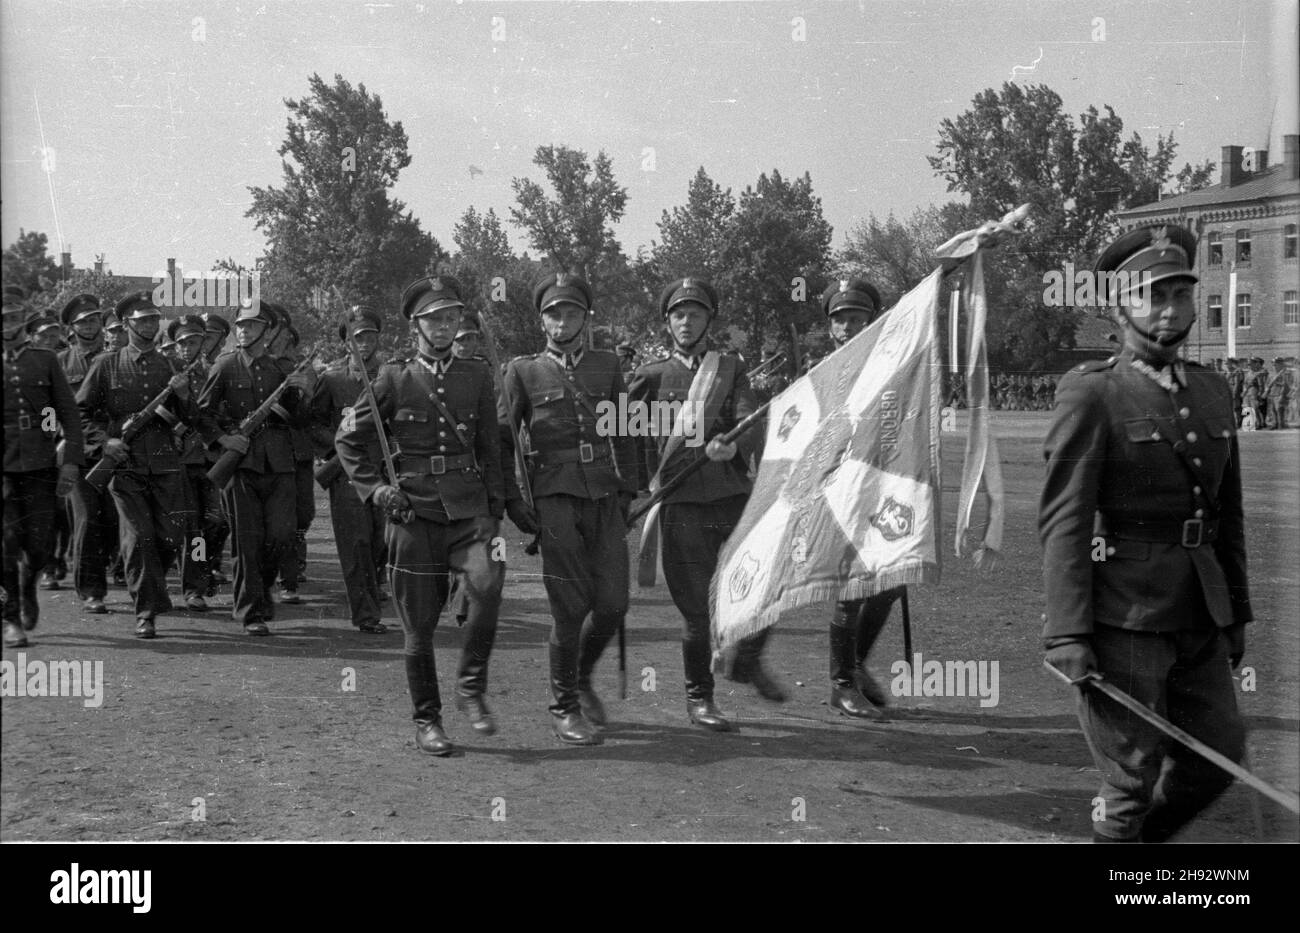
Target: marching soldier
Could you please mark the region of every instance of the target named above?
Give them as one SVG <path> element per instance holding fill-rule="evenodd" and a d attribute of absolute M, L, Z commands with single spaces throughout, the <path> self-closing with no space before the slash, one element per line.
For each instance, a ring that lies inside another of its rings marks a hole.
<path fill-rule="evenodd" d="M 1243 430 L 1255 430 L 1262 429 L 1264 425 L 1265 390 L 1268 376 L 1264 370 L 1263 358 L 1253 357 L 1249 360 L 1250 368 L 1246 375 L 1243 394 L 1241 426 Z"/>
<path fill-rule="evenodd" d="M 162 318 L 148 290 L 128 295 L 116 304 L 115 313 L 126 325 L 130 341 L 126 348 L 98 356 L 76 394 L 86 435 L 102 445 L 103 454 L 119 464 L 108 486 L 118 510 L 121 527 L 120 543 L 128 585 L 136 617 L 136 636 L 147 640 L 156 637 L 155 617 L 173 608 L 166 591 L 165 570 L 184 543 L 186 521 L 180 457 L 173 430 L 179 420 L 189 420 L 194 416 L 189 381 L 154 345 Z M 169 386 L 174 396 L 143 427 L 128 446 L 121 436 L 125 422 Z"/>
<path fill-rule="evenodd" d="M 714 703 L 709 604 L 709 587 L 720 550 L 742 516 L 751 487 L 746 465 L 758 439 L 753 430 L 734 443 L 724 444 L 715 437 L 702 448 L 672 444 L 667 436 L 643 445 L 647 481 L 651 475 L 666 483 L 690 463 L 704 455 L 710 462 L 664 499 L 660 511 L 662 562 L 667 586 L 684 620 L 682 651 L 689 721 L 706 729 L 725 733 L 733 727 Z M 671 281 L 660 293 L 659 310 L 675 346 L 666 360 L 649 363 L 636 370 L 629 388 L 629 399 L 657 411 L 659 403 L 685 402 L 689 396 L 700 398 L 705 414 L 695 429 L 710 435 L 726 431 L 758 408 L 738 353 L 710 353 L 706 336 L 717 310 L 718 296 L 711 283 L 697 276 Z M 767 630 L 749 638 L 738 652 L 749 666 L 738 673 L 769 694 L 780 689 L 771 684 L 759 661 Z M 705 360 L 716 361 L 716 375 L 711 386 L 695 386 Z"/>
<path fill-rule="evenodd" d="M 223 346 L 230 333 L 230 325 L 223 315 L 213 310 L 200 315 L 204 325 L 204 333 L 201 351 L 208 363 L 215 362 L 216 357 L 223 352 Z"/>
<path fill-rule="evenodd" d="M 343 470 L 341 461 L 335 460 L 330 472 L 335 475 L 326 483 L 334 537 L 346 589 L 352 624 L 364 633 L 383 634 L 388 629 L 381 621 L 380 579 L 385 558 L 385 518 L 382 510 L 372 502 L 363 501 Z M 354 406 L 364 404 L 364 381 L 373 381 L 380 365 L 376 355 L 382 325 L 381 318 L 372 310 L 358 306 L 348 311 L 339 327 L 340 340 L 353 340 L 367 368 L 360 373 L 349 356 L 330 365 L 316 383 L 311 402 L 311 439 L 316 452 L 328 463 L 336 455 L 335 438 L 344 419 L 353 416 Z M 382 462 L 382 454 L 377 438 L 367 449 L 367 460 L 374 465 Z"/>
<path fill-rule="evenodd" d="M 108 490 L 99 491 L 79 477 L 69 497 L 72 520 L 71 548 L 74 586 L 86 613 L 107 614 L 104 598 L 107 594 L 108 569 L 117 548 L 118 534 L 118 518 L 117 509 Z M 100 356 L 117 348 L 106 344 L 102 309 L 98 298 L 90 294 L 80 294 L 69 300 L 60 311 L 60 318 L 73 334 L 70 346 L 59 354 L 58 358 L 74 396 L 78 392 L 92 365 Z M 85 437 L 84 464 L 87 473 L 97 465 L 103 454 L 100 437 Z M 124 327 L 110 308 L 109 315 L 118 327 Z"/>
<path fill-rule="evenodd" d="M 885 590 L 868 598 L 838 602 L 829 627 L 831 691 L 829 706 L 844 716 L 866 719 L 881 719 L 878 707 L 887 706 L 886 692 L 866 669 L 866 661 L 873 646 L 888 620 L 893 604 L 906 596 L 906 587 L 900 586 Z M 860 278 L 847 278 L 832 284 L 821 296 L 822 311 L 828 315 L 830 334 L 836 347 L 842 346 L 876 320 L 882 313 L 880 293 L 872 284 Z"/>
<path fill-rule="evenodd" d="M 1267 379 L 1264 394 L 1266 409 L 1265 427 L 1271 430 L 1286 428 L 1286 412 L 1288 381 L 1285 358 L 1279 357 L 1273 360 L 1274 374 Z"/>
<path fill-rule="evenodd" d="M 118 350 L 128 346 L 128 336 L 125 324 L 110 309 L 103 324 L 106 348 L 110 350 Z"/>
<path fill-rule="evenodd" d="M 462 316 L 452 348 L 453 355 L 460 359 L 483 359 L 480 353 L 480 346 L 482 337 L 481 328 L 477 316 L 470 312 Z"/>
<path fill-rule="evenodd" d="M 1059 383 L 1057 408 L 1045 444 L 1047 467 L 1039 514 L 1047 607 L 1044 635 L 1048 662 L 1076 683 L 1094 671 L 1235 762 L 1243 757 L 1245 735 L 1230 674 L 1244 656 L 1245 626 L 1252 618 L 1246 572 L 1240 463 L 1230 390 L 1217 373 L 1176 356 L 1197 317 L 1193 294 L 1196 238 L 1183 227 L 1143 227 L 1119 237 L 1096 262 L 1097 273 L 1124 272 L 1142 285 L 1110 299 L 1121 310 L 1124 346 L 1117 356 L 1076 366 Z M 1163 735 L 1099 692 L 1083 689 L 1077 696 L 1079 721 L 1103 780 L 1104 817 L 1093 825 L 1096 842 L 1165 841 L 1231 785 L 1230 775 L 1179 744 L 1165 744 Z"/>
<path fill-rule="evenodd" d="M 305 426 L 290 425 L 295 467 L 295 535 L 293 548 L 282 555 L 280 572 L 281 586 L 281 602 L 293 605 L 301 602 L 297 591 L 300 583 L 305 577 L 307 550 L 306 535 L 315 517 L 314 479 L 313 470 L 314 455 L 311 440 Z M 289 318 L 289 312 L 281 306 L 276 305 L 281 317 L 281 325 L 274 339 L 274 352 L 286 374 L 293 371 L 301 359 L 298 351 L 299 337 Z M 305 397 L 310 401 L 317 378 L 315 370 L 307 370 L 305 374 Z"/>
<path fill-rule="evenodd" d="M 187 522 L 184 547 L 181 552 L 181 576 L 184 599 L 188 610 L 203 612 L 209 608 L 204 597 L 212 588 L 210 561 L 216 542 L 216 529 L 223 524 L 219 492 L 205 476 L 213 461 L 199 432 L 185 424 L 177 428 L 179 442 L 185 512 Z M 186 369 L 202 358 L 202 348 L 205 338 L 204 320 L 198 315 L 184 315 L 168 324 L 166 334 L 177 348 L 179 368 Z M 186 372 L 191 398 L 197 399 L 206 381 L 208 367 L 204 359 Z M 202 558 L 196 557 L 196 551 L 202 554 Z"/>
<path fill-rule="evenodd" d="M 1236 423 L 1240 427 L 1241 421 L 1242 400 L 1245 378 L 1245 374 L 1242 369 L 1240 360 L 1230 357 L 1227 361 L 1227 372 L 1225 377 L 1230 390 Z"/>
<path fill-rule="evenodd" d="M 58 499 L 66 496 L 77 481 L 83 461 L 83 438 L 79 415 L 72 392 L 54 353 L 30 346 L 26 330 L 30 312 L 16 295 L 6 292 L 3 305 L 4 449 L 3 476 L 3 645 L 17 648 L 27 646 L 27 635 L 38 623 L 37 574 L 46 564 L 54 517 L 60 506 Z M 61 464 L 56 467 L 55 436 L 61 428 L 63 435 Z"/>
<path fill-rule="evenodd" d="M 242 454 L 238 469 L 221 491 L 225 512 L 234 529 L 234 620 L 242 624 L 246 635 L 269 636 L 267 622 L 275 616 L 271 592 L 284 550 L 293 548 L 295 527 L 295 462 L 289 424 L 303 422 L 308 418 L 307 377 L 303 374 L 285 375 L 281 362 L 269 353 L 268 340 L 277 326 L 276 313 L 266 302 L 253 301 L 240 309 L 235 321 L 236 349 L 219 356 L 211 368 L 198 401 L 201 432 L 207 443 Z M 237 430 L 241 422 L 287 380 L 290 384 L 278 401 L 280 411 L 270 416 L 259 431 L 247 438 Z"/>
<path fill-rule="evenodd" d="M 550 708 L 554 733 L 563 743 L 596 746 L 603 741 L 595 727 L 605 720 L 603 705 L 590 686 L 596 660 L 622 623 L 628 606 L 627 512 L 637 487 L 636 445 L 632 437 L 605 438 L 598 433 L 596 406 L 605 399 L 616 403 L 627 390 L 614 353 L 585 348 L 585 329 L 593 300 L 589 284 L 574 274 L 560 273 L 544 277 L 533 289 L 533 300 L 547 338 L 545 351 L 514 359 L 507 367 L 503 385 L 512 424 L 527 427 L 531 444 L 531 474 L 546 590 L 554 622 L 549 640 L 550 678 L 554 701 Z M 511 518 L 526 534 L 534 519 L 525 504 L 512 502 Z"/>
<path fill-rule="evenodd" d="M 392 594 L 403 626 L 405 661 L 418 749 L 440 757 L 456 751 L 443 728 L 433 635 L 450 587 L 450 575 L 456 572 L 471 595 L 457 687 L 458 706 L 466 711 L 475 731 L 490 736 L 497 727 L 484 699 L 488 662 L 494 640 L 505 566 L 492 554 L 505 499 L 494 385 L 489 368 L 481 362 L 456 358 L 451 351 L 464 306 L 458 281 L 446 275 L 419 278 L 404 289 L 401 311 L 412 327 L 416 353 L 380 367 L 373 389 L 379 413 L 358 402 L 351 425 L 343 422 L 335 440 L 338 456 L 362 501 L 382 508 L 390 518 L 387 528 Z M 374 453 L 380 429 L 390 432 L 398 446 L 392 482 L 385 481 Z"/>

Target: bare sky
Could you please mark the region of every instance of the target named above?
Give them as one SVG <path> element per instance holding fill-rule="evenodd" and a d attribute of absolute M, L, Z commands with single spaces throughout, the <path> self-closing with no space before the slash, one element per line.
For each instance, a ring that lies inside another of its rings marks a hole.
<path fill-rule="evenodd" d="M 48 232 L 52 253 L 70 245 L 79 266 L 101 251 L 118 274 L 152 274 L 171 256 L 190 270 L 227 256 L 251 264 L 263 242 L 246 217 L 249 185 L 279 184 L 286 98 L 303 97 L 311 72 L 366 85 L 409 134 L 411 161 L 395 191 L 449 251 L 453 223 L 470 205 L 508 217 L 513 176 L 541 176 L 530 160 L 537 145 L 554 143 L 608 153 L 630 199 L 617 233 L 629 254 L 656 237 L 661 211 L 683 201 L 688 181 L 699 166 L 737 193 L 765 171 L 810 175 L 840 245 L 849 226 L 871 213 L 904 212 L 949 198 L 927 164 L 941 119 L 962 113 L 977 92 L 1011 79 L 1046 84 L 1061 94 L 1070 113 L 1109 103 L 1146 141 L 1171 130 L 1180 144 L 1177 164 L 1218 157 L 1222 144 L 1267 146 L 1279 160 L 1282 135 L 1299 131 L 1295 0 L 1184 0 L 1157 2 L 936 2 L 676 3 L 310 2 L 68 2 L 9 0 L 0 8 L 0 156 L 5 244 L 23 228 Z M 512 246 L 531 249 L 518 230 L 510 227 Z"/>

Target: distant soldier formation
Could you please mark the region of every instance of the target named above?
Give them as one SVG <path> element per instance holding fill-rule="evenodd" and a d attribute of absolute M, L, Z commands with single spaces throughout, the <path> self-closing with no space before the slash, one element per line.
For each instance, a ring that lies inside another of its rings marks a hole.
<path fill-rule="evenodd" d="M 708 336 L 723 303 L 711 282 L 693 275 L 665 283 L 658 302 L 670 353 L 638 366 L 636 348 L 594 349 L 587 328 L 597 297 L 582 276 L 559 271 L 536 283 L 531 298 L 544 344 L 502 366 L 488 320 L 470 313 L 460 283 L 450 275 L 422 275 L 401 293 L 410 348 L 384 362 L 378 351 L 384 316 L 363 304 L 347 308 L 336 327 L 348 353 L 327 365 L 301 353 L 289 310 L 265 299 L 245 302 L 229 323 L 218 314 L 180 316 L 164 325 L 149 292 L 132 293 L 106 309 L 93 294 L 76 295 L 54 314 L 34 312 L 18 291 L 4 299 L 4 642 L 21 648 L 39 620 L 38 589 L 71 581 L 84 613 L 103 614 L 114 561 L 120 559 L 138 638 L 153 639 L 173 604 L 166 578 L 175 571 L 184 611 L 203 613 L 220 584 L 233 582 L 232 618 L 248 636 L 269 636 L 278 605 L 299 602 L 317 483 L 325 490 L 351 624 L 364 636 L 385 635 L 381 605 L 391 597 L 401 629 L 416 748 L 439 758 L 458 753 L 444 722 L 433 634 L 446 606 L 464 626 L 452 696 L 474 732 L 489 737 L 498 729 L 486 697 L 506 571 L 501 522 L 506 516 L 540 551 L 551 624 L 547 644 L 552 732 L 565 745 L 599 745 L 610 714 L 596 687 L 599 662 L 625 628 L 631 576 L 627 537 L 634 500 L 652 494 L 654 535 L 642 539 L 638 579 L 661 568 L 679 613 L 687 722 L 713 733 L 736 728 L 716 702 L 708 588 L 721 551 L 748 503 L 764 430 L 723 438 L 785 384 L 773 356 L 751 371 L 737 353 L 716 349 Z M 1246 582 L 1236 430 L 1297 425 L 1295 359 L 1229 361 L 1223 374 L 1176 358 L 1191 323 L 1191 234 L 1127 233 L 1101 258 L 1104 266 L 1155 270 L 1157 290 L 1124 310 L 1125 351 L 1062 376 L 995 373 L 989 383 L 993 408 L 1057 412 L 1046 445 L 1048 475 L 1039 522 L 1047 559 L 1047 660 L 1077 684 L 1096 673 L 1142 681 L 1144 703 L 1195 708 L 1205 741 L 1239 758 L 1242 730 L 1229 679 L 1229 661 L 1239 665 L 1251 613 Z M 1111 809 L 1096 831 L 1101 841 L 1167 838 L 1227 785 L 1222 778 L 1180 758 L 1170 765 L 1179 778 L 1156 781 L 1164 754 L 1152 738 L 1081 692 L 1080 712 Z M 829 709 L 856 720 L 878 720 L 889 700 L 866 664 L 895 604 L 907 614 L 907 589 L 899 586 L 870 598 L 836 602 L 828 620 Z M 709 428 L 706 444 L 686 445 L 680 432 L 651 436 L 601 430 L 598 406 L 623 399 L 648 404 L 697 402 Z M 835 280 L 820 297 L 834 351 L 885 314 L 878 288 L 859 277 Z M 721 674 L 778 703 L 787 693 L 763 665 L 767 628 L 718 660 Z M 1105 522 L 1113 561 L 1089 562 L 1095 519 Z M 964 405 L 964 380 L 952 380 L 943 403 Z M 1200 678 L 1173 682 L 1174 668 Z M 221 569 L 229 542 L 232 575 Z"/>

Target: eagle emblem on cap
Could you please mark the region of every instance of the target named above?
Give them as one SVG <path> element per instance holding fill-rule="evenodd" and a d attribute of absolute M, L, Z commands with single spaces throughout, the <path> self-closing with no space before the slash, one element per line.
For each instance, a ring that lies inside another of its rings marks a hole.
<path fill-rule="evenodd" d="M 1163 250 L 1173 246 L 1165 226 L 1152 229 L 1151 236 L 1151 245 L 1155 248 Z"/>
<path fill-rule="evenodd" d="M 841 279 L 839 285 L 839 289 L 840 293 L 846 293 L 850 287 L 850 283 L 848 279 Z"/>
<path fill-rule="evenodd" d="M 690 289 L 694 287 L 692 281 L 691 277 L 687 277 L 683 279 L 681 287 L 683 289 Z"/>
<path fill-rule="evenodd" d="M 567 284 L 567 273 L 560 272 L 556 276 L 555 287 L 565 287 Z"/>
<path fill-rule="evenodd" d="M 430 284 L 431 288 L 438 291 L 442 291 L 445 287 L 440 277 L 432 277 L 430 280 Z"/>

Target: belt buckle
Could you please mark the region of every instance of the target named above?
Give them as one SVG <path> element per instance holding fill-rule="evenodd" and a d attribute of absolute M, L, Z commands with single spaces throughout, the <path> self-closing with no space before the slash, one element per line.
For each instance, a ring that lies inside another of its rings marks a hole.
<path fill-rule="evenodd" d="M 30 413 L 24 412 L 20 412 L 18 418 L 18 425 L 21 430 L 29 430 L 32 426 L 32 419 Z"/>
<path fill-rule="evenodd" d="M 1204 525 L 1204 520 L 1195 518 L 1183 521 L 1181 543 L 1184 548 L 1197 548 L 1203 543 Z"/>
<path fill-rule="evenodd" d="M 446 457 L 443 455 L 434 455 L 429 458 L 430 462 L 430 467 L 432 475 L 442 475 L 446 473 Z"/>
<path fill-rule="evenodd" d="M 579 458 L 581 463 L 590 463 L 594 461 L 594 449 L 592 444 L 588 443 L 581 443 L 578 448 L 579 452 Z"/>

